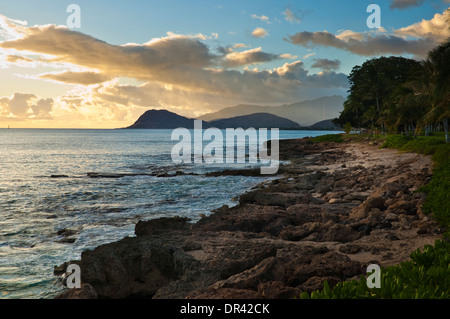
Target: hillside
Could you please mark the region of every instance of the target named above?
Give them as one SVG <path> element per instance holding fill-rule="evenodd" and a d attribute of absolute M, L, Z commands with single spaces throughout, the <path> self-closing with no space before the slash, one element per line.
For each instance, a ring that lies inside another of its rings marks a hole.
<path fill-rule="evenodd" d="M 280 117 L 272 114 L 264 113 L 253 114 L 207 122 L 203 121 L 203 128 L 213 127 L 222 129 L 229 128 L 284 128 L 295 129 L 300 127 L 297 123 L 285 118 Z M 127 128 L 130 129 L 173 129 L 181 127 L 191 129 L 194 127 L 194 119 L 190 119 L 165 110 L 150 110 L 142 114 L 136 122 Z"/>
<path fill-rule="evenodd" d="M 172 129 L 180 127 L 189 128 L 194 128 L 194 120 L 179 115 L 175 113 L 170 112 L 166 110 L 150 110 L 142 114 L 135 123 L 127 128 L 130 129 Z"/>
<path fill-rule="evenodd" d="M 258 113 L 254 114 L 224 119 L 209 122 L 208 125 L 210 127 L 214 127 L 222 129 L 229 128 L 235 128 L 240 127 L 245 129 L 250 128 L 288 128 L 292 129 L 301 127 L 297 123 L 285 118 L 280 117 L 272 114 L 266 113 Z"/>

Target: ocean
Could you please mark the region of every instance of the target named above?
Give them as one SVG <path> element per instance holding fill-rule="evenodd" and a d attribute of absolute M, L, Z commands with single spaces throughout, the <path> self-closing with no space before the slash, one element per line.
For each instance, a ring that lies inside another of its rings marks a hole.
<path fill-rule="evenodd" d="M 79 259 L 82 251 L 129 236 L 134 236 L 134 226 L 138 221 L 163 217 L 180 216 L 191 218 L 194 222 L 222 205 L 234 206 L 238 196 L 271 176 L 250 177 L 236 176 L 208 177 L 201 175 L 174 174 L 178 172 L 199 174 L 207 172 L 256 166 L 248 164 L 174 164 L 171 157 L 171 150 L 177 142 L 171 140 L 172 130 L 105 130 L 41 129 L 0 129 L 0 299 L 31 299 L 52 298 L 63 290 L 61 279 L 53 275 L 53 267 L 74 259 Z M 279 139 L 289 139 L 316 136 L 339 132 L 313 131 L 279 131 Z"/>

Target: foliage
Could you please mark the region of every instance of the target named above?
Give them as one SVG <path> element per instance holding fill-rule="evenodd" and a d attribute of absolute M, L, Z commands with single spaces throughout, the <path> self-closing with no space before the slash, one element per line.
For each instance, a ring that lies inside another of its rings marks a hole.
<path fill-rule="evenodd" d="M 312 141 L 316 143 L 328 142 L 333 143 L 341 143 L 343 142 L 343 138 L 342 135 L 338 134 L 328 134 L 330 135 L 325 135 L 319 136 L 312 138 Z"/>
<path fill-rule="evenodd" d="M 409 136 L 394 135 L 388 137 L 385 142 L 381 147 L 384 148 L 394 148 L 399 149 L 405 145 L 409 142 L 413 140 L 413 137 L 408 135 Z"/>
<path fill-rule="evenodd" d="M 350 88 L 348 97 L 344 104 L 344 109 L 334 123 L 342 125 L 348 122 L 355 127 L 381 131 L 387 133 L 405 132 L 415 134 L 423 130 L 427 133 L 444 129 L 446 142 L 450 143 L 449 127 L 450 113 L 450 62 L 450 40 L 448 40 L 430 51 L 426 59 L 420 62 L 402 57 L 381 57 L 368 60 L 360 66 L 355 66 L 349 76 Z"/>
<path fill-rule="evenodd" d="M 299 297 L 302 299 L 446 299 L 450 298 L 450 243 L 443 241 L 437 240 L 434 246 L 428 245 L 424 247 L 423 251 L 417 250 L 410 255 L 411 260 L 392 266 L 381 269 L 381 288 L 367 288 L 366 277 L 362 276 L 359 281 L 355 280 L 343 282 L 339 282 L 332 290 L 326 281 L 323 290 L 312 292 L 311 295 L 305 292 Z"/>
<path fill-rule="evenodd" d="M 344 130 L 346 134 L 350 134 L 350 133 L 352 130 L 352 126 L 350 122 L 347 122 L 344 126 Z"/>

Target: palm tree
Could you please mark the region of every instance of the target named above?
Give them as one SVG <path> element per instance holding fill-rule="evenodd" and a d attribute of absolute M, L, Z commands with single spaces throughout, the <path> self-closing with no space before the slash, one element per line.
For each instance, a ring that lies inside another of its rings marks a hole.
<path fill-rule="evenodd" d="M 433 88 L 433 100 L 431 110 L 427 113 L 426 118 L 429 122 L 433 121 L 435 122 L 442 121 L 444 126 L 446 143 L 450 143 L 449 129 L 450 107 L 450 40 L 447 41 L 431 51 L 428 55 L 428 59 L 432 66 L 433 70 L 432 76 Z"/>

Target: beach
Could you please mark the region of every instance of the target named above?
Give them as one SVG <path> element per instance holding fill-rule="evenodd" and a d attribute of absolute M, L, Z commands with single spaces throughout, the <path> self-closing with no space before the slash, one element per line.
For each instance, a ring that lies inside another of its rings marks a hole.
<path fill-rule="evenodd" d="M 384 267 L 408 260 L 411 253 L 440 238 L 443 230 L 435 221 L 424 213 L 421 207 L 426 195 L 415 191 L 431 180 L 432 161 L 430 157 L 413 153 L 401 153 L 392 149 L 381 149 L 374 142 L 315 143 L 310 138 L 280 141 L 280 159 L 289 163 L 280 168 L 279 175 L 276 179 L 262 182 L 239 197 L 239 205 L 232 207 L 224 206 L 216 209 L 212 214 L 194 222 L 185 217 L 166 217 L 138 222 L 135 227 L 135 235 L 82 252 L 81 259 L 69 261 L 55 267 L 55 276 L 62 276 L 69 264 L 79 264 L 81 271 L 82 288 L 69 289 L 56 298 L 143 298 L 166 299 L 287 299 L 298 298 L 302 292 L 311 292 L 322 288 L 325 280 L 333 287 L 339 281 L 354 279 L 366 274 L 368 265 L 374 264 Z"/>

